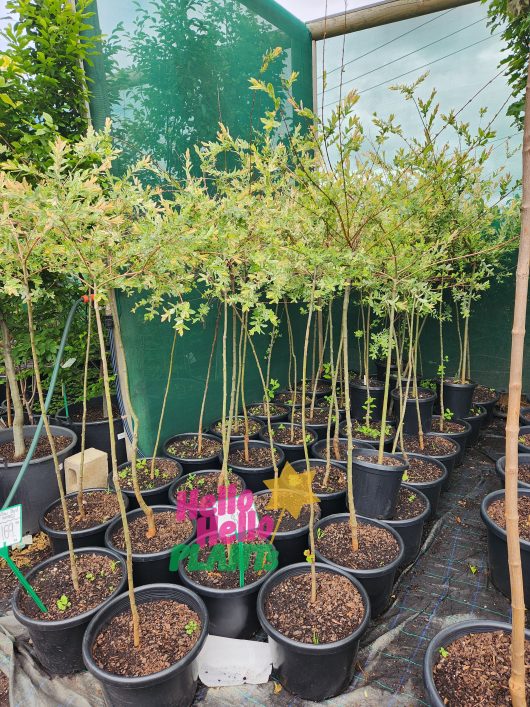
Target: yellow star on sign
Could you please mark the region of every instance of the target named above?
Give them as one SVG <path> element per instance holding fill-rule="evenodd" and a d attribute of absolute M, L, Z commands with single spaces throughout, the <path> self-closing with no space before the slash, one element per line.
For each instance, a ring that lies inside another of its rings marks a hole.
<path fill-rule="evenodd" d="M 294 518 L 298 518 L 304 505 L 319 503 L 318 497 L 313 493 L 311 488 L 313 479 L 317 471 L 307 471 L 300 473 L 294 470 L 292 466 L 287 462 L 277 480 L 273 479 L 265 480 L 264 483 L 271 491 L 271 497 L 266 507 L 268 510 L 287 510 Z"/>

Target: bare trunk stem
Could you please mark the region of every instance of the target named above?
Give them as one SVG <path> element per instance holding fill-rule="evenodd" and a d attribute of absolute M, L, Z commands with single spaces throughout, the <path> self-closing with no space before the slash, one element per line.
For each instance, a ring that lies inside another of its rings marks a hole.
<path fill-rule="evenodd" d="M 7 382 L 7 389 L 10 393 L 12 405 L 14 409 L 13 430 L 13 439 L 15 450 L 15 458 L 20 459 L 25 456 L 26 448 L 24 434 L 24 411 L 16 377 L 16 372 L 12 356 L 11 341 L 11 337 L 9 329 L 0 311 L 0 327 L 2 338 L 3 351 Z M 10 406 L 8 401 L 8 415 L 10 415 Z"/>
<path fill-rule="evenodd" d="M 160 440 L 167 402 L 171 381 L 173 368 L 175 347 L 176 347 L 177 331 L 175 328 L 170 353 L 170 358 L 166 383 L 161 410 L 157 432 L 157 435 L 153 449 L 151 464 L 150 475 L 151 480 L 154 480 L 155 476 L 155 472 L 157 452 Z"/>

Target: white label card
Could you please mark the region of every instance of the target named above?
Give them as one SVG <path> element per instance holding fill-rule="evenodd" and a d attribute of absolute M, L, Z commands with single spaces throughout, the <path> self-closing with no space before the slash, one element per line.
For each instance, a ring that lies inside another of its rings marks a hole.
<path fill-rule="evenodd" d="M 0 547 L 11 546 L 20 543 L 22 536 L 22 508 L 20 504 L 15 506 L 9 507 L 0 511 Z"/>

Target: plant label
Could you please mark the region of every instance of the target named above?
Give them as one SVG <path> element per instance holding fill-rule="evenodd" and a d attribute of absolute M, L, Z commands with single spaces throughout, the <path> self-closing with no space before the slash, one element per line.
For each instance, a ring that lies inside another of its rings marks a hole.
<path fill-rule="evenodd" d="M 22 539 L 22 506 L 20 504 L 6 508 L 0 511 L 0 547 L 8 547 L 19 544 Z"/>

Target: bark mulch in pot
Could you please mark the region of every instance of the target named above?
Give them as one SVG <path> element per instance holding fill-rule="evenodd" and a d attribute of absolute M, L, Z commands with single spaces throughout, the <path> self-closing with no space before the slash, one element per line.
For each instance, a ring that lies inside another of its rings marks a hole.
<path fill-rule="evenodd" d="M 244 417 L 241 416 L 237 418 L 237 429 L 233 419 L 232 423 L 231 432 L 231 437 L 238 436 L 243 436 L 245 433 L 245 428 Z M 259 432 L 263 426 L 262 422 L 258 420 L 248 419 L 248 434 L 253 435 Z M 222 435 L 222 424 L 220 421 L 212 428 L 216 434 Z"/>
<path fill-rule="evenodd" d="M 519 464 L 518 471 L 518 480 L 526 483 L 530 484 L 530 464 Z"/>
<path fill-rule="evenodd" d="M 108 419 L 108 416 L 103 415 L 103 405 L 88 405 L 86 412 L 86 419 L 87 423 L 92 422 L 100 422 Z M 74 412 L 70 414 L 70 421 L 78 423 L 82 423 L 83 417 L 82 405 L 79 410 L 74 410 Z M 114 403 L 112 407 L 113 420 L 121 417 L 121 415 L 118 404 Z"/>
<path fill-rule="evenodd" d="M 335 453 L 335 446 L 332 439 L 330 443 L 331 451 L 331 455 L 330 457 L 332 461 L 347 462 L 348 445 L 346 440 L 340 440 L 338 446 L 339 454 L 338 458 Z M 357 449 L 359 448 L 354 442 L 351 449 Z"/>
<path fill-rule="evenodd" d="M 154 478 L 151 480 L 151 460 L 147 460 L 141 459 L 137 460 L 136 468 L 140 489 L 145 490 L 151 490 L 167 484 L 179 475 L 180 469 L 172 459 L 157 458 L 154 471 Z M 130 464 L 117 472 L 120 479 L 120 485 L 122 489 L 133 490 L 132 472 Z"/>
<path fill-rule="evenodd" d="M 426 505 L 422 498 L 417 494 L 413 490 L 401 487 L 398 493 L 398 497 L 395 511 L 393 516 L 393 520 L 406 520 L 415 518 L 422 514 L 425 509 Z"/>
<path fill-rule="evenodd" d="M 526 496 L 519 496 L 518 501 L 519 527 L 520 538 L 530 542 L 530 497 Z M 501 498 L 492 502 L 489 506 L 487 511 L 490 518 L 499 526 L 504 529 L 506 528 L 505 511 L 505 500 Z"/>
<path fill-rule="evenodd" d="M 276 532 L 286 532 L 293 531 L 308 525 L 310 521 L 310 506 L 306 505 L 302 507 L 298 518 L 294 518 L 288 510 L 284 509 L 282 515 L 282 509 L 269 509 L 266 507 L 271 498 L 271 493 L 265 493 L 254 497 L 254 503 L 258 517 L 269 516 L 273 518 L 275 522 L 275 530 L 277 522 L 281 515 L 281 522 Z M 315 509 L 315 523 L 320 517 L 320 510 L 317 506 Z"/>
<path fill-rule="evenodd" d="M 287 422 L 285 423 L 279 423 L 285 425 L 285 427 L 277 426 L 273 428 L 273 441 L 276 443 L 286 445 L 302 445 L 304 441 L 304 437 L 301 428 L 296 426 L 293 429 L 295 434 L 291 435 L 291 425 Z M 314 440 L 314 436 L 307 432 L 308 438 L 308 444 L 311 444 Z M 263 437 L 269 440 L 268 430 L 263 432 Z"/>
<path fill-rule="evenodd" d="M 489 388 L 481 385 L 477 385 L 474 391 L 472 401 L 475 404 L 480 404 L 486 402 L 490 402 L 496 398 L 497 396 L 495 389 Z"/>
<path fill-rule="evenodd" d="M 366 387 L 366 382 L 364 378 L 356 375 L 354 376 L 350 376 L 350 382 L 356 385 L 360 385 L 361 386 Z M 374 378 L 369 378 L 369 387 L 380 388 L 384 386 L 383 382 L 378 379 Z"/>
<path fill-rule="evenodd" d="M 295 393 L 291 391 L 282 391 L 275 396 L 275 401 L 279 403 L 292 406 L 293 405 L 302 405 L 302 396 L 300 392 Z M 309 406 L 312 402 L 312 396 L 306 393 L 305 403 Z"/>
<path fill-rule="evenodd" d="M 182 491 L 190 491 L 198 489 L 198 502 L 206 495 L 212 495 L 217 496 L 219 487 L 221 486 L 221 470 L 208 473 L 191 473 L 186 476 L 184 482 L 175 488 L 175 493 Z M 241 478 L 229 471 L 228 474 L 228 480 L 229 484 L 234 484 L 238 493 L 243 490 L 243 484 Z"/>
<path fill-rule="evenodd" d="M 232 571 L 213 571 L 199 570 L 190 572 L 186 569 L 186 572 L 191 579 L 204 587 L 208 587 L 216 589 L 235 589 L 240 587 L 240 574 L 238 566 L 238 559 L 239 549 L 237 544 L 225 546 L 225 559 L 228 564 L 234 562 L 236 569 Z M 256 557 L 256 552 L 250 554 L 249 565 L 244 574 L 244 582 L 245 586 L 253 583 L 259 580 L 264 574 L 265 570 L 258 569 L 254 569 Z M 213 546 L 206 545 L 198 550 L 198 562 L 206 562 Z M 257 541 L 251 544 L 262 544 Z M 187 569 L 188 561 L 185 560 Z M 270 543 L 262 543 L 268 545 Z"/>
<path fill-rule="evenodd" d="M 289 577 L 278 583 L 270 592 L 265 603 L 264 609 L 267 620 L 283 635 L 298 642 L 312 644 L 324 644 L 339 641 L 352 634 L 362 622 L 365 612 L 363 601 L 359 592 L 346 577 L 328 572 L 316 572 L 317 596 L 316 603 L 311 604 L 311 574 L 305 573 Z M 340 611 L 337 605 L 337 597 L 340 597 Z"/>
<path fill-rule="evenodd" d="M 424 435 L 423 440 L 424 445 L 423 450 L 420 445 L 419 437 L 405 434 L 403 437 L 405 451 L 411 453 L 423 454 L 433 456 L 444 456 L 455 453 L 456 447 L 455 443 L 451 440 L 444 437 L 436 436 L 430 436 Z"/>
<path fill-rule="evenodd" d="M 347 522 L 331 522 L 325 526 L 316 541 L 316 547 L 323 556 L 341 566 L 360 570 L 381 568 L 393 562 L 399 554 L 399 544 L 390 532 L 379 526 L 362 523 L 358 523 L 359 549 L 354 553 L 352 549 L 350 527 Z"/>
<path fill-rule="evenodd" d="M 249 461 L 245 460 L 244 449 L 238 449 L 230 451 L 228 457 L 228 465 L 238 467 L 256 469 L 272 466 L 272 457 L 270 448 L 264 447 L 258 447 L 250 446 L 248 451 L 249 455 Z M 274 454 L 276 463 L 280 462 L 280 456 L 277 450 L 274 450 Z"/>
<path fill-rule="evenodd" d="M 379 441 L 381 429 L 381 422 L 375 421 L 370 422 L 369 426 L 365 425 L 362 421 L 352 420 L 352 434 L 355 438 L 372 442 Z M 394 436 L 394 431 L 392 427 L 386 425 L 385 436 L 385 441 L 389 440 Z M 346 431 L 346 426 L 344 426 L 344 434 Z"/>
<path fill-rule="evenodd" d="M 456 433 L 460 433 L 466 429 L 465 425 L 454 421 L 444 420 L 443 425 L 443 430 L 440 429 L 440 418 L 437 416 L 433 416 L 432 426 L 433 424 L 432 430 L 436 432 L 440 431 L 440 433 L 447 434 Z"/>
<path fill-rule="evenodd" d="M 133 519 L 129 519 L 129 529 L 131 537 L 132 551 L 139 554 L 149 554 L 164 551 L 171 548 L 175 545 L 185 542 L 193 532 L 193 523 L 187 519 L 181 521 L 177 520 L 175 511 L 154 513 L 155 524 L 157 531 L 156 535 L 151 539 L 146 538 L 147 528 L 147 520 L 144 514 L 139 515 Z M 112 535 L 112 542 L 116 547 L 125 552 L 125 543 L 123 527 L 119 526 Z"/>
<path fill-rule="evenodd" d="M 216 440 L 202 437 L 201 451 L 199 453 L 198 439 L 194 437 L 178 440 L 167 447 L 167 451 L 177 457 L 184 459 L 205 459 L 217 456 L 222 450 L 222 444 Z"/>
<path fill-rule="evenodd" d="M 444 704 L 462 707 L 494 707 L 512 704 L 509 689 L 509 679 L 511 672 L 511 636 L 503 631 L 473 633 L 461 637 L 443 648 L 443 652 L 433 669 L 434 682 Z M 530 641 L 525 641 L 525 663 L 530 665 Z M 528 670 L 526 676 L 526 692 L 530 695 L 530 675 Z"/>
<path fill-rule="evenodd" d="M 312 483 L 312 489 L 315 494 L 337 493 L 335 492 L 346 490 L 347 486 L 346 470 L 330 464 L 330 471 L 326 484 L 324 483 L 326 475 L 326 466 L 325 462 L 318 464 L 313 462 L 310 467 L 311 472 L 315 473 Z M 304 473 L 306 470 L 305 468 L 296 470 L 300 473 Z"/>
<path fill-rule="evenodd" d="M 20 550 L 10 550 L 10 557 L 25 576 L 32 567 L 45 560 L 53 554 L 47 534 L 41 532 L 33 536 L 33 540 L 32 544 Z M 0 558 L 0 611 L 3 611 L 8 605 L 14 590 L 18 583 L 17 578 L 4 560 Z"/>
<path fill-rule="evenodd" d="M 8 441 L 0 444 L 0 458 L 8 463 L 22 463 L 26 455 L 20 458 L 15 458 L 15 449 L 13 441 Z M 33 457 L 34 461 L 51 455 L 51 450 L 49 442 L 46 436 L 41 436 L 37 444 Z M 61 435 L 53 435 L 56 453 L 59 453 L 72 443 L 72 438 Z M 25 437 L 26 451 L 31 443 L 33 437 Z"/>
<path fill-rule="evenodd" d="M 253 416 L 266 416 L 267 414 L 265 403 L 261 403 L 247 407 L 247 414 Z M 269 413 L 271 417 L 282 414 L 286 414 L 286 410 L 282 407 L 273 403 L 269 403 Z"/>
<path fill-rule="evenodd" d="M 120 511 L 116 494 L 112 491 L 85 491 L 83 494 L 83 506 L 85 514 L 84 518 L 79 517 L 79 507 L 77 501 L 77 497 L 72 496 L 66 499 L 68 514 L 70 521 L 71 530 L 83 530 L 91 528 L 106 522 L 118 515 Z M 44 519 L 47 526 L 56 531 L 65 531 L 64 520 L 61 503 L 59 503 L 47 513 Z"/>
<path fill-rule="evenodd" d="M 396 457 L 384 456 L 380 464 L 378 460 L 377 455 L 372 455 L 372 456 L 360 454 L 354 457 L 354 462 L 359 461 L 363 461 L 367 463 L 374 464 L 379 464 L 383 466 L 387 466 L 391 467 L 396 466 L 403 466 L 404 463 L 402 459 Z"/>
<path fill-rule="evenodd" d="M 410 457 L 408 459 L 409 467 L 404 474 L 403 481 L 413 483 L 431 482 L 440 478 L 443 474 L 443 470 L 438 465 L 428 461 L 429 460 Z"/>
<path fill-rule="evenodd" d="M 326 424 L 327 426 L 328 420 L 329 410 L 324 408 L 315 408 L 312 416 L 310 409 L 306 409 L 306 425 L 319 425 Z M 302 411 L 297 409 L 292 417 L 292 421 L 298 424 L 302 424 Z M 332 415 L 334 414 L 332 411 Z"/>
<path fill-rule="evenodd" d="M 32 586 L 49 611 L 42 613 L 30 597 L 24 592 L 20 592 L 19 607 L 26 616 L 43 621 L 55 621 L 71 618 L 89 611 L 103 602 L 117 587 L 122 575 L 120 564 L 107 555 L 82 553 L 75 556 L 79 579 L 79 592 L 75 592 L 71 577 L 71 568 L 69 558 L 65 557 L 47 566 L 31 579 Z M 66 596 L 64 602 L 59 601 Z"/>
<path fill-rule="evenodd" d="M 141 636 L 141 649 L 134 649 L 132 620 L 130 611 L 123 612 L 112 618 L 98 636 L 93 646 L 93 658 L 100 668 L 115 675 L 139 677 L 149 675 L 169 668 L 190 652 L 200 636 L 202 627 L 199 615 L 185 604 L 170 600 L 158 600 L 138 605 Z"/>
<path fill-rule="evenodd" d="M 433 391 L 429 390 L 417 390 L 417 397 L 415 396 L 411 386 L 407 394 L 407 400 L 414 400 L 418 399 L 420 400 L 429 398 L 433 396 Z M 405 394 L 405 388 L 402 388 L 403 392 L 403 397 Z"/>

